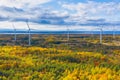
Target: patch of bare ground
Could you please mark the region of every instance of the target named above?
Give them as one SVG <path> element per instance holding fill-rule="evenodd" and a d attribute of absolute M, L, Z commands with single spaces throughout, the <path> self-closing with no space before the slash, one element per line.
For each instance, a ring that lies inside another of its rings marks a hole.
<path fill-rule="evenodd" d="M 110 43 L 111 42 L 107 43 L 103 43 L 104 45 L 111 46 L 120 46 L 120 41 L 117 41 L 115 40 L 113 41 Z"/>

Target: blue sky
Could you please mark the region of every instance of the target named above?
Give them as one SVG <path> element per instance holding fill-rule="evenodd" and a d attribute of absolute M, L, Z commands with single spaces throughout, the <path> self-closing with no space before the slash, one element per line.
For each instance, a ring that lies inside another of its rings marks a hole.
<path fill-rule="evenodd" d="M 5 28 L 5 29 L 12 28 L 11 24 L 14 24 L 17 29 L 27 29 L 26 23 L 26 20 L 29 20 L 30 27 L 33 28 L 43 30 L 65 30 L 66 28 L 66 26 L 68 26 L 72 29 L 70 30 L 96 30 L 98 29 L 98 25 L 103 25 L 105 30 L 112 30 L 113 28 L 113 26 L 117 26 L 117 30 L 119 29 L 120 21 L 120 4 L 119 0 L 0 0 L 0 29 Z"/>

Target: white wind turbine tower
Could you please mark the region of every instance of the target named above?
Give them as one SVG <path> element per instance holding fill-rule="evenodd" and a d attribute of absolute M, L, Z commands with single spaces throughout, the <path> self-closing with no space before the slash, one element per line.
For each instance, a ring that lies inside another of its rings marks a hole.
<path fill-rule="evenodd" d="M 15 43 L 17 39 L 16 36 L 17 38 L 16 29 L 13 22 L 12 25 L 12 26 L 14 30 L 14 39 Z"/>
<path fill-rule="evenodd" d="M 14 30 L 14 40 L 16 43 L 17 38 L 16 40 L 16 29 L 14 23 L 12 23 L 12 26 Z M 11 22 L 12 20 L 13 19 L 8 20 Z M 10 18 L 9 15 L 8 18 Z"/>
<path fill-rule="evenodd" d="M 115 39 L 115 38 L 116 33 L 115 35 L 116 30 L 115 32 L 116 28 L 117 27 L 113 26 L 113 39 Z"/>
<path fill-rule="evenodd" d="M 100 44 L 102 44 L 103 32 L 103 25 L 101 25 L 100 28 Z"/>
<path fill-rule="evenodd" d="M 28 30 L 28 39 L 29 37 L 28 41 L 28 45 L 31 46 L 32 37 L 31 34 L 31 30 L 36 30 L 38 29 L 31 28 L 29 24 L 29 18 L 28 20 L 27 18 L 26 23 Z"/>
<path fill-rule="evenodd" d="M 28 45 L 31 46 L 31 28 L 30 28 L 28 20 L 26 22 L 28 28 L 29 40 Z"/>
<path fill-rule="evenodd" d="M 12 23 L 12 26 L 14 30 L 14 40 L 16 43 L 17 39 L 17 31 L 16 33 L 17 29 L 15 27 L 14 23 Z M 13 8 L 14 12 L 16 12 L 16 9 L 14 5 Z"/>

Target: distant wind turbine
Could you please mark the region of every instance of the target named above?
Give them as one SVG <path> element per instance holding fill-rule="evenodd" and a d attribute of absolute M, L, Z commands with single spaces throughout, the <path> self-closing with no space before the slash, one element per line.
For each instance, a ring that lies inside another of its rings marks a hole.
<path fill-rule="evenodd" d="M 29 40 L 28 45 L 31 46 L 31 29 L 29 25 L 28 20 L 26 22 L 28 28 Z"/>
<path fill-rule="evenodd" d="M 12 26 L 14 30 L 14 42 L 16 42 L 17 39 L 16 39 L 17 35 L 16 35 L 16 29 L 14 23 L 12 23 Z M 12 19 L 10 18 L 10 16 L 8 16 L 8 18 L 9 20 L 7 21 L 12 22 Z M 10 18 L 10 19 L 9 19 Z"/>
<path fill-rule="evenodd" d="M 103 33 L 103 26 L 100 26 L 100 44 L 102 44 L 102 39 L 103 35 L 102 37 Z"/>
<path fill-rule="evenodd" d="M 17 38 L 16 29 L 13 22 L 12 25 L 12 26 L 14 30 L 14 39 L 15 43 L 17 39 L 16 36 Z"/>
<path fill-rule="evenodd" d="M 113 26 L 113 39 L 115 39 L 115 34 L 116 36 L 115 31 L 115 26 Z"/>

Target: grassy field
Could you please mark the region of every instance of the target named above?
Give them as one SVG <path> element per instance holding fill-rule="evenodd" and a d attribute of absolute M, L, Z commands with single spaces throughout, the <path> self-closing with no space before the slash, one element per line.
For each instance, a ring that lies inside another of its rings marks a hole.
<path fill-rule="evenodd" d="M 115 43 L 117 40 L 118 44 L 119 42 L 120 37 L 118 36 L 113 40 L 111 36 L 104 36 L 103 44 L 99 44 L 99 39 L 97 35 L 93 37 L 94 36 L 90 37 L 86 35 L 79 37 L 79 35 L 73 36 L 75 35 L 71 35 L 70 41 L 66 41 L 66 39 L 65 35 L 51 35 L 49 36 L 45 35 L 43 36 L 33 35 L 32 39 L 33 39 L 32 45 L 31 47 L 23 45 L 21 46 L 10 45 L 10 40 L 10 39 L 14 39 L 12 37 L 8 39 L 8 36 L 5 41 L 9 42 L 9 45 L 7 47 L 4 40 L 4 43 L 5 44 L 1 44 L 0 49 L 0 80 L 120 80 L 120 45 Z M 27 45 L 27 36 L 25 42 Z M 3 41 L 1 38 L 0 40 L 2 43 Z M 20 40 L 20 35 L 18 39 Z M 19 43 L 21 42 L 16 42 Z M 36 46 L 34 45 L 37 44 Z"/>

